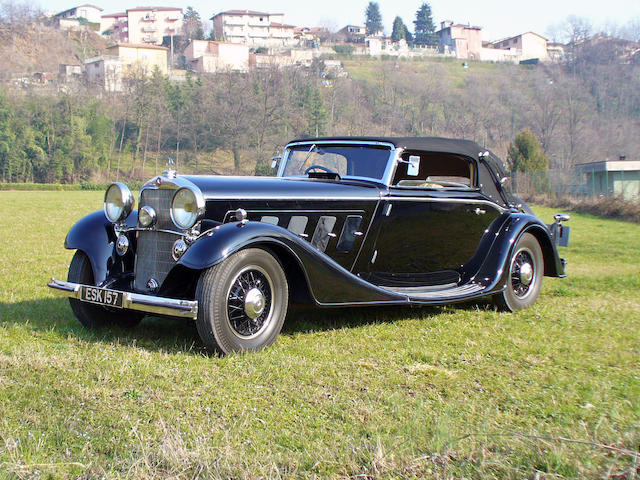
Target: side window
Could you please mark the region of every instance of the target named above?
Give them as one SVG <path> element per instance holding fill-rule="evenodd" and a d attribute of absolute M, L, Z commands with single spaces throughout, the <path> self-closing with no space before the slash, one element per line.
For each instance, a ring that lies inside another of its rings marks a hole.
<path fill-rule="evenodd" d="M 351 251 L 354 245 L 356 237 L 363 234 L 359 230 L 362 220 L 362 216 L 349 215 L 346 219 L 336 248 L 337 252 L 347 252 Z"/>
<path fill-rule="evenodd" d="M 311 243 L 319 250 L 323 252 L 325 251 L 331 236 L 336 236 L 332 232 L 336 222 L 336 216 L 321 216 L 316 226 L 312 239 Z"/>
<path fill-rule="evenodd" d="M 435 188 L 466 189 L 474 187 L 474 162 L 470 159 L 460 155 L 434 152 L 405 152 L 402 157 L 403 162 L 398 164 L 392 185 L 399 187 L 420 188 Z M 413 161 L 416 157 L 420 158 L 417 175 L 415 169 L 415 161 Z"/>
<path fill-rule="evenodd" d="M 304 216 L 291 216 L 287 229 L 293 233 L 297 235 L 304 236 L 306 237 L 305 232 L 308 221 L 308 217 Z"/>

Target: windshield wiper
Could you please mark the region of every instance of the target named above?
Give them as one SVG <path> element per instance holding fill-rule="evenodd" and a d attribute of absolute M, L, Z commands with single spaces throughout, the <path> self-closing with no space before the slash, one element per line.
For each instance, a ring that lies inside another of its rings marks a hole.
<path fill-rule="evenodd" d="M 302 161 L 302 166 L 304 166 L 309 158 L 314 151 L 317 151 L 317 148 L 316 144 L 312 144 L 303 162 Z"/>

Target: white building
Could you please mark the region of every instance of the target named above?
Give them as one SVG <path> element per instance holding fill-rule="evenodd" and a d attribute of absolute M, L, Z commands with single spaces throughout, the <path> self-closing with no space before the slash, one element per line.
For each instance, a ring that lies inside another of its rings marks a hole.
<path fill-rule="evenodd" d="M 114 41 L 126 43 L 143 44 L 153 44 L 158 45 L 162 44 L 164 36 L 176 35 L 181 33 L 182 27 L 183 13 L 181 8 L 167 7 L 139 7 L 130 9 L 125 12 L 103 15 L 100 22 L 100 29 L 101 33 L 109 35 Z"/>
<path fill-rule="evenodd" d="M 489 43 L 490 48 L 505 50 L 513 49 L 517 52 L 520 61 L 536 59 L 540 61 L 548 61 L 549 57 L 547 47 L 547 39 L 533 32 L 525 32 L 525 33 L 512 37 Z"/>
<path fill-rule="evenodd" d="M 295 26 L 284 24 L 284 14 L 277 14 L 247 10 L 230 10 L 216 14 L 212 17 L 214 36 L 217 40 L 235 43 L 241 43 L 253 46 L 275 47 L 292 46 L 297 42 L 294 35 Z"/>
<path fill-rule="evenodd" d="M 220 71 L 247 71 L 249 67 L 249 47 L 244 44 L 225 42 L 198 40 L 192 40 L 186 48 L 184 52 L 185 58 L 192 70 L 199 73 L 214 73 Z"/>
<path fill-rule="evenodd" d="M 73 19 L 77 20 L 82 18 L 91 23 L 100 23 L 101 19 L 101 13 L 103 9 L 94 5 L 88 4 L 84 4 L 58 13 L 53 17 L 58 21 L 62 20 Z"/>

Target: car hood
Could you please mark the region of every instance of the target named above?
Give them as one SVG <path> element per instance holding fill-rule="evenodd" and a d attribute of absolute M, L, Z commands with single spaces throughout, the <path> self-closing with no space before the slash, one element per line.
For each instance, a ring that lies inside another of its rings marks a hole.
<path fill-rule="evenodd" d="M 380 198 L 380 187 L 373 183 L 343 180 L 339 181 L 301 178 L 258 177 L 245 176 L 180 176 L 196 185 L 202 192 L 206 200 L 226 200 L 231 199 L 264 200 L 285 200 L 289 199 L 304 200 L 374 200 Z"/>

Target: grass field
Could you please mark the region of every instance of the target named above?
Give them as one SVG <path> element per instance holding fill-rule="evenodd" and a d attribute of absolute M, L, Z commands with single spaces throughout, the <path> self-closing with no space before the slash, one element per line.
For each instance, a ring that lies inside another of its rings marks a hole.
<path fill-rule="evenodd" d="M 561 253 L 568 258 L 568 279 L 545 279 L 541 298 L 534 307 L 516 314 L 497 313 L 487 304 L 417 309 L 372 309 L 293 312 L 275 346 L 258 353 L 217 358 L 204 353 L 193 323 L 149 318 L 134 330 L 86 331 L 76 322 L 65 299 L 54 297 L 45 286 L 49 276 L 64 278 L 72 254 L 61 246 L 67 230 L 81 215 L 101 207 L 102 192 L 0 192 L 0 479 L 19 478 L 142 479 L 351 477 L 356 478 L 589 478 L 630 479 L 640 477 L 640 225 L 579 215 L 572 216 L 572 246 Z M 549 222 L 553 211 L 539 207 L 536 212 Z"/>

